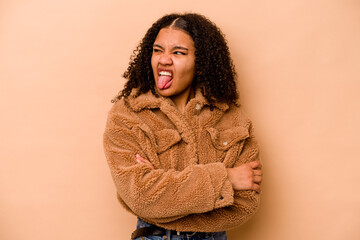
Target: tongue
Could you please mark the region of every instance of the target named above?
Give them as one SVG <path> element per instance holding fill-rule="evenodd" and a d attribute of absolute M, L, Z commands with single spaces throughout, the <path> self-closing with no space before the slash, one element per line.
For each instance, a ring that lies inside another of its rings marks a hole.
<path fill-rule="evenodd" d="M 157 84 L 157 87 L 160 89 L 162 89 L 170 87 L 170 82 L 172 79 L 172 77 L 168 76 L 159 76 Z"/>

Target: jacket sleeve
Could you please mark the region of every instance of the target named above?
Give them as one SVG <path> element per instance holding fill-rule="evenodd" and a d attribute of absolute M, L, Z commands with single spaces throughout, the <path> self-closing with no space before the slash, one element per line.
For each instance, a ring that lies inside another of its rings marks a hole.
<path fill-rule="evenodd" d="M 244 223 L 252 217 L 258 209 L 260 205 L 260 194 L 252 190 L 247 190 L 245 191 L 235 191 L 234 196 L 234 202 L 232 205 L 221 208 L 215 209 L 209 212 L 198 214 L 192 214 L 179 219 L 176 223 L 176 231 L 186 231 L 190 226 L 195 231 L 222 231 L 234 228 Z M 245 142 L 243 148 L 234 166 L 253 161 L 258 160 L 260 161 L 258 144 L 254 136 L 254 132 L 251 124 L 249 131 L 250 137 Z M 166 228 L 169 226 L 166 222 L 162 222 L 160 219 L 155 223 L 162 227 Z"/>
<path fill-rule="evenodd" d="M 138 216 L 151 222 L 155 222 L 159 221 L 164 222 L 174 221 L 190 214 L 196 214 L 208 212 L 234 204 L 234 192 L 230 182 L 228 180 L 225 166 L 221 163 L 202 164 L 189 166 L 182 171 L 158 169 L 153 169 L 146 165 L 137 163 L 135 156 L 138 152 L 141 156 L 144 152 L 143 146 L 134 132 L 131 127 L 131 120 L 124 124 L 125 121 L 120 121 L 116 114 L 110 112 L 104 136 L 104 150 L 119 197 L 124 204 L 133 212 Z"/>

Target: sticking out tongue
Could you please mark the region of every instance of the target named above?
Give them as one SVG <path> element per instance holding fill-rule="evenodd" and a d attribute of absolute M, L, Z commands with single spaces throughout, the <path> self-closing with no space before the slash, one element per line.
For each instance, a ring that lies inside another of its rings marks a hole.
<path fill-rule="evenodd" d="M 170 87 L 171 83 L 172 77 L 168 76 L 159 76 L 157 83 L 157 87 L 160 89 L 166 89 Z"/>

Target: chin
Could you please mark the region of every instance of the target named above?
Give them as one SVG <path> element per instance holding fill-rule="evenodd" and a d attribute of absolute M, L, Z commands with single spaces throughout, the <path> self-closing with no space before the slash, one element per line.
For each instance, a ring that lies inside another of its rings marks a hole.
<path fill-rule="evenodd" d="M 160 90 L 161 89 L 156 88 L 158 94 L 164 97 L 169 97 L 175 94 L 173 92 L 170 88 L 166 89 Z"/>

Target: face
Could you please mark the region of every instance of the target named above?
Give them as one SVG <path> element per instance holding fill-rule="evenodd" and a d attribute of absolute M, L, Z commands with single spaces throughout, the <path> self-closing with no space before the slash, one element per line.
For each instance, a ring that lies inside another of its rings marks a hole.
<path fill-rule="evenodd" d="M 195 49 L 193 40 L 188 34 L 180 30 L 172 28 L 162 28 L 159 32 L 153 46 L 153 51 L 151 61 L 152 68 L 156 85 L 156 89 L 159 94 L 163 96 L 170 97 L 174 100 L 174 98 L 187 98 L 192 88 L 192 84 L 195 73 Z"/>

